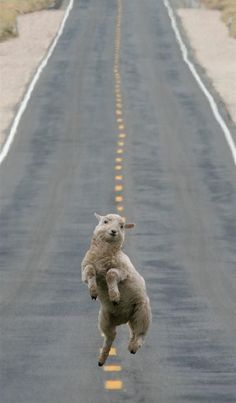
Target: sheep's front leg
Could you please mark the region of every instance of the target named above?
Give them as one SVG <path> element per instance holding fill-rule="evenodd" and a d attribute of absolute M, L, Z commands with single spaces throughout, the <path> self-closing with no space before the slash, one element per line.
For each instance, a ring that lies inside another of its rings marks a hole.
<path fill-rule="evenodd" d="M 86 265 L 82 273 L 82 281 L 86 282 L 88 285 L 89 290 L 91 297 L 91 298 L 96 300 L 97 296 L 98 296 L 96 278 L 96 273 L 95 268 L 91 265 Z"/>
<path fill-rule="evenodd" d="M 126 274 L 122 273 L 122 271 L 118 269 L 109 269 L 106 275 L 106 280 L 108 288 L 108 292 L 110 300 L 111 301 L 115 304 L 118 304 L 120 300 L 120 293 L 118 287 L 118 283 L 126 278 L 127 276 Z"/>

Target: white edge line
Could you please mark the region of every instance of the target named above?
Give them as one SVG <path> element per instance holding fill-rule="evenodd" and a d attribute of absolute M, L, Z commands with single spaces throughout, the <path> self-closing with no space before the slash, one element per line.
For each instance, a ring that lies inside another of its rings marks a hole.
<path fill-rule="evenodd" d="M 31 96 L 36 84 L 39 79 L 42 72 L 46 66 L 56 46 L 59 39 L 62 34 L 67 20 L 71 10 L 73 7 L 74 0 L 70 0 L 70 1 L 58 31 L 46 55 L 39 65 L 33 78 L 26 92 L 22 101 L 21 102 L 18 110 L 11 126 L 9 134 L 7 139 L 0 153 L 0 165 L 2 164 L 7 155 L 14 140 L 20 120 L 26 108 Z"/>
<path fill-rule="evenodd" d="M 164 0 L 164 4 L 167 9 L 168 13 L 176 38 L 181 50 L 184 62 L 187 64 L 196 81 L 208 100 L 215 118 L 218 123 L 223 131 L 225 138 L 228 144 L 231 151 L 233 158 L 235 166 L 236 164 L 236 146 L 233 139 L 231 134 L 225 122 L 220 113 L 216 103 L 213 97 L 207 89 L 197 72 L 195 66 L 190 62 L 187 49 L 184 43 L 177 25 L 176 19 L 172 8 L 168 0 Z"/>

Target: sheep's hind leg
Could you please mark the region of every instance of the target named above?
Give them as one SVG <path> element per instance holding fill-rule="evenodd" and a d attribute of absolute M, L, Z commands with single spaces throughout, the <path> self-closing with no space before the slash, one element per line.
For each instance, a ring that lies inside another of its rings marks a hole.
<path fill-rule="evenodd" d="M 130 353 L 135 354 L 142 345 L 150 323 L 151 318 L 151 314 L 149 306 L 145 303 L 146 304 L 141 304 L 137 306 L 135 310 L 133 315 L 128 323 L 130 330 L 130 338 L 129 342 L 128 349 Z"/>
<path fill-rule="evenodd" d="M 100 311 L 99 316 L 99 327 L 101 331 L 103 334 L 104 340 L 100 355 L 99 356 L 98 364 L 99 366 L 103 366 L 109 354 L 111 347 L 116 335 L 116 330 L 115 326 L 110 324 L 109 318 L 104 315 L 102 311 Z"/>
<path fill-rule="evenodd" d="M 129 322 L 129 326 L 131 330 L 131 336 L 129 341 L 128 350 L 131 352 L 129 353 L 135 354 L 142 345 L 143 343 L 144 336 L 143 334 L 137 335 L 135 334 L 133 328 L 132 330 L 132 326 Z"/>

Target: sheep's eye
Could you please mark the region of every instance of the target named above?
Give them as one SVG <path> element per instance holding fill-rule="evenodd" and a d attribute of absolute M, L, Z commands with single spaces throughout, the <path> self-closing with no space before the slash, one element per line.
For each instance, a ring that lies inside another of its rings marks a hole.
<path fill-rule="evenodd" d="M 108 220 L 104 220 L 104 224 L 108 224 Z"/>
<path fill-rule="evenodd" d="M 123 229 L 124 227 L 123 223 L 122 225 L 121 223 L 120 228 Z"/>

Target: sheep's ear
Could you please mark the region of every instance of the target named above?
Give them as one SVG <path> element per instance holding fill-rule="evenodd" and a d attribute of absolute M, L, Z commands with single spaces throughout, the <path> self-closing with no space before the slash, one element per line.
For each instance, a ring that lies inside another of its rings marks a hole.
<path fill-rule="evenodd" d="M 98 221 L 100 221 L 102 217 L 102 216 L 98 214 L 95 212 L 94 214 Z"/>
<path fill-rule="evenodd" d="M 135 227 L 135 224 L 133 223 L 129 223 L 125 224 L 125 226 L 126 229 L 131 229 Z"/>

